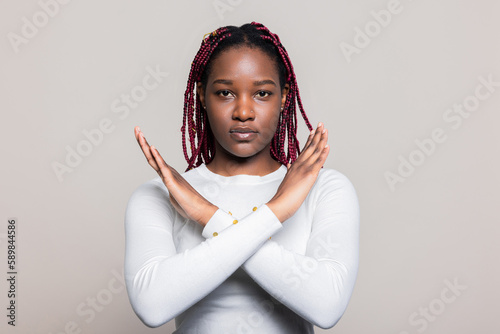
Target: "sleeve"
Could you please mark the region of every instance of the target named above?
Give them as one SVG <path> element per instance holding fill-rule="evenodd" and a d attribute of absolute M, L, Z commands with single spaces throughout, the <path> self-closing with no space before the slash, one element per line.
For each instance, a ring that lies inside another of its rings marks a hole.
<path fill-rule="evenodd" d="M 276 299 L 312 324 L 324 329 L 333 327 L 340 319 L 345 311 L 354 287 L 358 269 L 359 255 L 359 206 L 356 193 L 350 181 L 342 174 L 333 170 L 325 170 L 323 178 L 316 181 L 321 190 L 318 196 L 313 218 L 312 228 L 305 255 L 298 254 L 284 248 L 276 242 L 269 240 L 251 257 L 244 263 L 243 268 L 258 284 Z"/>
<path fill-rule="evenodd" d="M 215 235 L 218 235 L 221 231 L 238 222 L 233 216 L 219 208 L 214 214 L 204 227 L 201 235 L 207 239 L 211 238 Z"/>
<path fill-rule="evenodd" d="M 177 254 L 172 234 L 174 218 L 177 213 L 169 201 L 168 193 L 160 182 L 150 181 L 137 188 L 129 199 L 125 214 L 125 278 L 127 291 L 133 310 L 148 327 L 158 327 L 174 318 L 214 290 L 248 259 L 273 234 L 282 227 L 281 223 L 265 204 L 230 228 L 219 232 L 217 236 L 207 239 L 191 249 Z M 222 219 L 231 219 L 231 216 L 219 209 L 211 219 L 213 224 Z M 237 247 L 239 252 L 233 252 Z"/>

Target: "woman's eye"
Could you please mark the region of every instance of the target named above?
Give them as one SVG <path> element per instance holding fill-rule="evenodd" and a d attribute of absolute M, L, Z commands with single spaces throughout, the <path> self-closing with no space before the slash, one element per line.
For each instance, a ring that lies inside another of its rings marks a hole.
<path fill-rule="evenodd" d="M 230 95 L 230 92 L 227 90 L 221 90 L 223 91 L 219 91 L 218 94 L 222 96 L 226 97 Z"/>
<path fill-rule="evenodd" d="M 263 91 L 259 91 L 258 94 L 259 97 L 267 97 L 271 94 L 269 92 Z"/>

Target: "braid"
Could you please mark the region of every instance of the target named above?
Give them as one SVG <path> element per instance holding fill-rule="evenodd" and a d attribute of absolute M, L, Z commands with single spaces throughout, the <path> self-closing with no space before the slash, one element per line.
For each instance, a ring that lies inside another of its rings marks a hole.
<path fill-rule="evenodd" d="M 279 125 L 279 129 L 273 139 L 271 153 L 275 159 L 286 165 L 289 160 L 292 164 L 300 153 L 299 141 L 296 136 L 297 131 L 296 100 L 298 103 L 299 108 L 309 130 L 313 129 L 304 110 L 300 96 L 297 82 L 292 63 L 285 48 L 281 43 L 279 36 L 269 31 L 268 28 L 259 23 L 253 22 L 251 23 L 256 26 L 258 30 L 264 31 L 267 35 L 262 35 L 262 39 L 270 40 L 277 48 L 287 71 L 287 83 L 289 83 L 290 91 L 287 97 L 283 113 L 282 121 Z M 286 157 L 284 151 L 285 130 L 288 129 L 288 154 Z"/>
<path fill-rule="evenodd" d="M 195 88 L 197 81 L 205 85 L 211 65 L 211 61 L 223 50 L 232 46 L 244 44 L 259 47 L 277 61 L 280 72 L 280 81 L 282 88 L 286 82 L 290 88 L 286 98 L 285 106 L 280 114 L 278 125 L 270 146 L 271 157 L 285 165 L 294 162 L 300 153 L 299 142 L 296 135 L 297 131 L 297 122 L 296 107 L 297 103 L 309 131 L 313 129 L 303 108 L 293 67 L 287 52 L 277 35 L 269 31 L 267 27 L 259 23 L 254 22 L 246 24 L 238 28 L 233 26 L 222 27 L 204 36 L 199 50 L 192 63 L 184 98 L 184 109 L 183 124 L 181 128 L 183 149 L 185 158 L 188 163 L 187 171 L 202 164 L 204 160 L 207 164 L 213 159 L 215 152 L 215 143 L 206 112 L 202 108 L 200 99 Z M 188 156 L 185 137 L 186 123 L 190 141 L 191 158 Z M 288 135 L 288 151 L 285 155 L 285 140 Z M 256 33 L 259 37 L 251 39 Z"/>
<path fill-rule="evenodd" d="M 188 163 L 188 167 L 186 171 L 190 169 L 194 166 L 199 166 L 205 160 L 207 163 L 211 161 L 215 152 L 215 148 L 213 140 L 209 136 L 207 129 L 208 123 L 206 115 L 203 111 L 200 100 L 196 91 L 196 107 L 195 104 L 195 97 L 193 93 L 197 82 L 201 80 L 201 76 L 209 59 L 221 40 L 231 35 L 226 33 L 227 28 L 223 27 L 214 31 L 207 37 L 203 39 L 199 50 L 192 63 L 186 90 L 184 96 L 184 109 L 183 124 L 181 128 L 182 136 L 183 150 L 185 158 Z M 185 135 L 186 135 L 186 120 L 190 141 L 191 158 L 188 157 Z M 195 145 L 195 139 L 199 141 Z M 194 161 L 198 157 L 196 165 Z M 193 120 L 196 116 L 196 122 Z"/>

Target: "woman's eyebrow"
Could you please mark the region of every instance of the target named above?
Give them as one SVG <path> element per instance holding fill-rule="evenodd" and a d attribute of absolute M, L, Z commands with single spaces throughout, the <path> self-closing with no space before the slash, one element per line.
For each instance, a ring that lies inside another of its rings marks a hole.
<path fill-rule="evenodd" d="M 277 86 L 275 82 L 273 80 L 267 79 L 266 80 L 254 81 L 254 86 L 260 86 L 264 85 L 269 84 L 276 86 Z"/>
<path fill-rule="evenodd" d="M 269 79 L 264 79 L 266 80 L 261 80 L 255 81 L 253 82 L 254 86 L 260 86 L 264 85 L 269 84 L 276 86 L 277 86 L 275 82 L 273 80 Z M 212 84 L 219 84 L 232 85 L 233 83 L 233 81 L 232 80 L 224 79 L 215 79 Z"/>
<path fill-rule="evenodd" d="M 233 81 L 232 80 L 222 79 L 216 79 L 218 80 L 214 80 L 212 84 L 221 84 L 232 85 L 233 83 Z"/>

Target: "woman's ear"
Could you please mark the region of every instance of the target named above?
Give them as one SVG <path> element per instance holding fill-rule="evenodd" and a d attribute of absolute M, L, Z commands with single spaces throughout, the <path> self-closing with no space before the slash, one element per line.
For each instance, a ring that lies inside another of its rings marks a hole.
<path fill-rule="evenodd" d="M 284 108 L 286 100 L 286 98 L 290 88 L 289 84 L 287 83 L 282 90 L 281 97 L 281 108 Z"/>
<path fill-rule="evenodd" d="M 205 100 L 205 91 L 201 82 L 197 82 L 197 85 L 196 90 L 201 102 L 202 106 L 205 110 L 206 107 Z"/>

